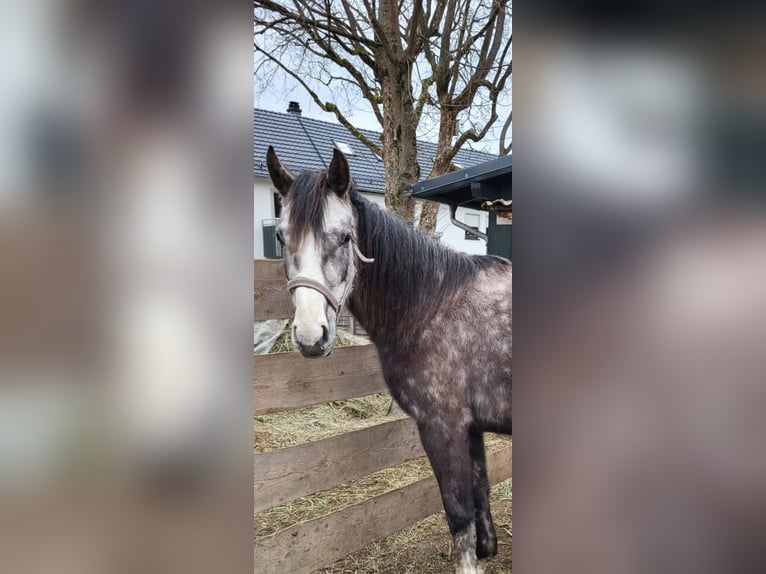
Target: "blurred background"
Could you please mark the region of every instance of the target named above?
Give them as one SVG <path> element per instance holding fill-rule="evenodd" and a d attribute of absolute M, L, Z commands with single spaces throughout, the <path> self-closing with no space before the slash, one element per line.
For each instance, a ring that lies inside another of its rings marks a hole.
<path fill-rule="evenodd" d="M 515 3 L 515 83 L 514 322 L 515 346 L 514 425 L 514 567 L 517 572 L 621 573 L 762 572 L 766 567 L 762 538 L 766 532 L 766 369 L 766 228 L 763 208 L 766 167 L 766 92 L 764 22 L 756 6 L 741 4 L 545 2 Z"/>
<path fill-rule="evenodd" d="M 231 2 L 34 0 L 1 3 L 0 18 L 0 281 L 0 567 L 3 572 L 169 572 L 252 571 L 252 80 L 251 9 Z"/>
<path fill-rule="evenodd" d="M 252 58 L 250 6 L 225 2 L 33 0 L 0 4 L 0 286 L 0 569 L 4 572 L 167 572 L 252 571 Z M 766 230 L 763 209 L 766 137 L 764 22 L 756 6 L 647 3 L 626 5 L 541 1 L 515 5 L 515 230 L 515 559 L 517 572 L 764 572 L 763 540 L 766 532 L 766 298 Z"/>

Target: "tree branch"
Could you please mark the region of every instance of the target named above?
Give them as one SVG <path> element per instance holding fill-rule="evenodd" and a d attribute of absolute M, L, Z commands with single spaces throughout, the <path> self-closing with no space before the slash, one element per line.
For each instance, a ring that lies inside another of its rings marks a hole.
<path fill-rule="evenodd" d="M 512 148 L 512 139 L 506 147 L 505 143 L 508 130 L 512 124 L 512 109 L 505 121 L 501 131 L 499 143 L 499 155 L 506 155 L 510 153 Z"/>
<path fill-rule="evenodd" d="M 282 64 L 280 60 L 269 53 L 257 48 L 257 50 L 266 58 L 278 65 L 283 71 L 289 75 L 301 85 L 311 97 L 320 109 L 326 112 L 333 113 L 338 120 L 351 134 L 375 153 L 379 155 L 381 154 L 380 146 L 374 143 L 368 138 L 345 117 L 337 106 L 331 102 L 323 102 L 299 74 Z"/>
<path fill-rule="evenodd" d="M 293 0 L 299 12 L 290 11 L 287 7 L 280 3 L 269 0 L 263 0 L 259 2 L 260 8 L 279 14 L 303 29 L 313 28 L 329 32 L 345 38 L 350 41 L 364 44 L 374 51 L 378 46 L 377 40 L 361 35 L 355 35 L 347 30 L 345 22 L 329 13 L 317 12 L 305 3 L 299 0 Z M 254 22 L 258 25 L 265 25 L 269 22 L 255 15 Z M 319 20 L 317 16 L 325 17 L 326 21 Z M 311 14 L 311 18 L 306 13 Z"/>

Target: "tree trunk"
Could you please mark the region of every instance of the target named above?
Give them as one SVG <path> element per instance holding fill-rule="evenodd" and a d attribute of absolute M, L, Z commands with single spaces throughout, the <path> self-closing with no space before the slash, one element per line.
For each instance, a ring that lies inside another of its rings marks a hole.
<path fill-rule="evenodd" d="M 382 158 L 386 174 L 385 189 L 385 200 L 386 206 L 409 222 L 413 223 L 415 200 L 408 195 L 410 185 L 417 182 L 419 178 L 419 166 L 417 160 L 416 120 L 413 100 L 411 94 L 412 80 L 411 76 L 412 64 L 408 62 L 402 46 L 399 28 L 399 10 L 397 0 L 381 0 L 379 7 L 379 21 L 388 50 L 381 46 L 376 60 L 379 64 L 378 79 L 382 88 L 383 122 L 382 145 Z"/>
<path fill-rule="evenodd" d="M 427 235 L 429 236 L 433 236 L 435 232 L 440 204 L 436 202 L 425 200 L 422 203 L 422 208 L 419 221 L 419 229 Z"/>
<path fill-rule="evenodd" d="M 382 94 L 383 98 L 384 120 L 382 139 L 382 157 L 386 174 L 385 185 L 385 200 L 386 206 L 409 222 L 414 221 L 414 199 L 407 194 L 410 185 L 417 182 L 419 167 L 417 163 L 417 148 L 414 118 L 414 108 L 411 100 L 405 96 L 406 90 L 402 84 L 391 86 L 393 82 L 405 81 L 405 72 L 400 69 L 392 72 L 397 76 L 384 84 Z"/>
<path fill-rule="evenodd" d="M 452 163 L 453 152 L 452 145 L 452 137 L 456 134 L 457 120 L 456 114 L 449 111 L 444 105 L 440 120 L 439 139 L 437 145 L 437 151 L 433 166 L 429 176 L 431 178 L 451 172 L 455 169 Z M 439 207 L 439 203 L 424 200 L 420 217 L 419 228 L 428 235 L 433 235 L 436 228 Z"/>
<path fill-rule="evenodd" d="M 457 133 L 457 113 L 449 109 L 447 105 L 443 105 L 441 114 L 436 156 L 434 162 L 429 178 L 448 173 L 455 170 L 452 161 L 454 156 L 454 152 L 452 144 L 453 138 Z"/>

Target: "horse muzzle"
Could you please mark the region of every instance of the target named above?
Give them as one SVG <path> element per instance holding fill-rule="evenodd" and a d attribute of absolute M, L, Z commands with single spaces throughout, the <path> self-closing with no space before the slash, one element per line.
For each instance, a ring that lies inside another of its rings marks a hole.
<path fill-rule="evenodd" d="M 327 356 L 331 352 L 335 331 L 334 326 L 329 323 L 324 311 L 320 312 L 315 302 L 306 307 L 296 307 L 296 317 L 293 324 L 292 340 L 295 345 L 304 357 L 314 358 Z M 298 277 L 288 282 L 287 287 L 291 292 L 300 287 L 308 288 L 323 296 L 329 306 L 337 315 L 340 305 L 333 293 L 320 282 L 302 277 Z"/>
<path fill-rule="evenodd" d="M 294 344 L 304 357 L 311 358 L 323 357 L 329 355 L 332 349 L 332 339 L 329 327 L 325 324 L 317 325 L 312 325 L 311 327 L 294 325 L 292 336 Z"/>

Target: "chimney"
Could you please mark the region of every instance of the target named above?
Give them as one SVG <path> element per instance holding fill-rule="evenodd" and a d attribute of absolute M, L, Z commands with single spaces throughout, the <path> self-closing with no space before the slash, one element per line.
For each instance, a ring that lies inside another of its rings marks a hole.
<path fill-rule="evenodd" d="M 289 113 L 300 115 L 301 115 L 302 111 L 299 102 L 294 101 L 290 101 L 289 104 L 287 111 Z"/>

